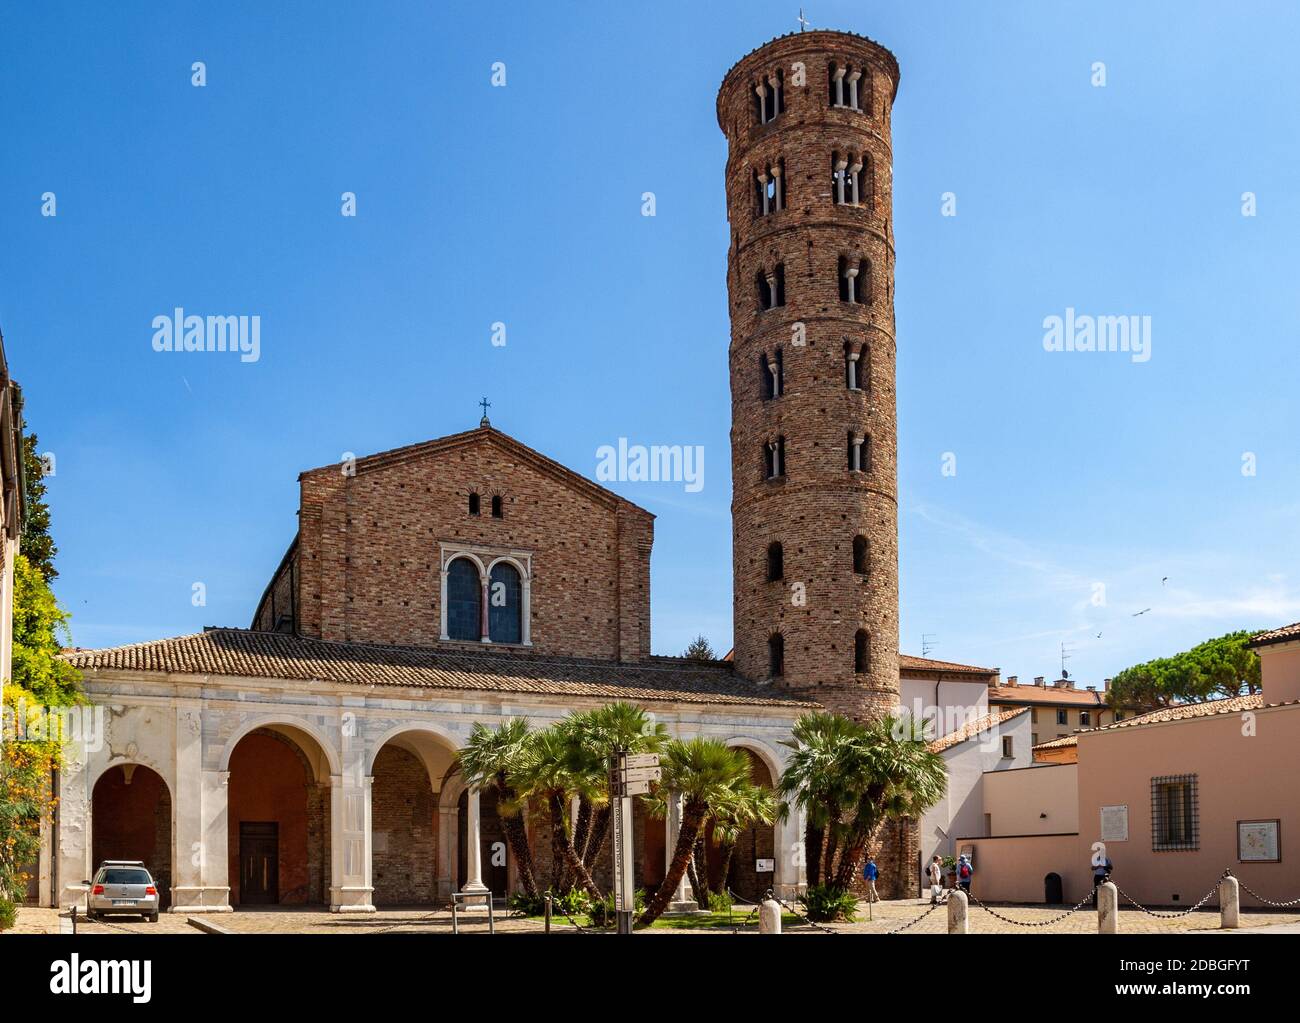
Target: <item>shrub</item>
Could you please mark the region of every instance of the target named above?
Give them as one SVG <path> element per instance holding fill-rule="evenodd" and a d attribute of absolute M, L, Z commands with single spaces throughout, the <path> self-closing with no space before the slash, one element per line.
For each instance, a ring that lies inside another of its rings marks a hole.
<path fill-rule="evenodd" d="M 733 901 L 730 895 L 724 892 L 710 892 L 708 902 L 708 907 L 711 912 L 723 914 L 730 911 L 733 905 Z"/>
<path fill-rule="evenodd" d="M 838 887 L 832 884 L 817 884 L 809 887 L 800 898 L 810 920 L 821 922 L 840 920 L 851 922 L 855 919 L 857 900 L 852 892 Z"/>
<path fill-rule="evenodd" d="M 0 931 L 10 930 L 16 922 L 16 907 L 15 902 L 6 895 L 0 895 Z"/>

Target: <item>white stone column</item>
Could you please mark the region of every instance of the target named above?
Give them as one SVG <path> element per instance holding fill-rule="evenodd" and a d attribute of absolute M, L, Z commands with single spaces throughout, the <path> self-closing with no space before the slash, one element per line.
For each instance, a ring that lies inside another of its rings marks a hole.
<path fill-rule="evenodd" d="M 665 870 L 672 865 L 681 828 L 682 806 L 682 795 L 677 792 L 670 792 L 668 799 L 668 811 L 665 823 Z M 667 913 L 686 913 L 699 911 L 699 907 L 689 882 L 687 872 L 684 871 L 668 907 Z"/>
<path fill-rule="evenodd" d="M 467 789 L 466 840 L 466 878 L 460 889 L 462 893 L 482 897 L 470 901 L 465 908 L 487 910 L 486 899 L 491 896 L 489 890 L 482 880 L 482 853 L 480 795 L 478 787 L 471 787 Z"/>
<path fill-rule="evenodd" d="M 345 728 L 340 731 L 342 773 L 330 776 L 331 838 L 331 875 L 330 900 L 332 912 L 373 912 L 371 802 L 373 777 L 366 774 L 366 746 L 362 739 Z"/>
<path fill-rule="evenodd" d="M 791 900 L 796 897 L 806 878 L 803 845 L 803 811 L 792 813 L 776 824 L 775 869 L 773 879 L 774 893 L 787 900 Z"/>
<path fill-rule="evenodd" d="M 772 166 L 772 174 L 774 182 L 773 191 L 773 195 L 775 206 L 775 211 L 780 212 L 783 208 L 781 172 L 781 168 L 779 164 Z"/>
<path fill-rule="evenodd" d="M 849 100 L 849 105 L 855 109 L 860 109 L 858 86 L 859 79 L 863 76 L 861 71 L 854 71 L 848 77 L 850 87 Z"/>
<path fill-rule="evenodd" d="M 851 179 L 851 203 L 854 205 L 860 205 L 860 192 L 859 185 L 860 175 L 863 165 L 861 161 L 857 161 L 848 168 Z"/>
<path fill-rule="evenodd" d="M 455 801 L 448 805 L 443 805 L 440 793 L 438 815 L 438 874 L 437 879 L 439 900 L 450 901 L 451 895 L 458 887 L 457 825 L 458 821 L 458 808 Z"/>
<path fill-rule="evenodd" d="M 175 789 L 171 794 L 174 819 L 172 869 L 171 912 L 227 912 L 231 910 L 228 880 L 228 823 L 227 800 L 229 773 L 203 770 L 202 703 L 197 699 L 178 700 L 175 719 Z"/>

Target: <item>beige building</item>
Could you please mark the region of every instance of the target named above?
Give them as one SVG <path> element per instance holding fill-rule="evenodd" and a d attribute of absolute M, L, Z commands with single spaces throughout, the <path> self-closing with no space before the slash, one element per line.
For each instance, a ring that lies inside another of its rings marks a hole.
<path fill-rule="evenodd" d="M 959 840 L 974 853 L 981 898 L 1023 902 L 1045 902 L 1054 880 L 1065 903 L 1078 902 L 1091 890 L 1091 858 L 1103 852 L 1114 864 L 1114 879 L 1126 895 L 1148 906 L 1190 906 L 1214 889 L 1225 868 L 1241 879 L 1243 904 L 1252 907 L 1300 896 L 1300 882 L 1286 850 L 1300 832 L 1300 791 L 1294 784 L 1300 740 L 1300 622 L 1253 638 L 1262 666 L 1262 693 L 1163 709 L 1094 728 L 1046 744 L 1047 751 L 1061 758 L 1073 747 L 1078 763 L 1039 764 L 1022 779 L 1000 777 L 985 786 L 986 812 L 1032 828 L 1036 808 L 1044 830 L 1035 832 L 997 827 L 991 834 Z"/>
<path fill-rule="evenodd" d="M 1005 709 L 1028 707 L 1031 711 L 1031 737 L 1034 745 L 1067 735 L 1077 730 L 1103 726 L 1114 721 L 1115 717 L 1107 702 L 1106 687 L 1099 691 L 1095 686 L 1077 687 L 1073 680 L 1060 679 L 1048 684 L 1043 676 L 1036 677 L 1032 684 L 1021 684 L 1017 676 L 1012 675 L 999 686 L 995 680 L 989 683 L 988 704 L 994 708 Z"/>

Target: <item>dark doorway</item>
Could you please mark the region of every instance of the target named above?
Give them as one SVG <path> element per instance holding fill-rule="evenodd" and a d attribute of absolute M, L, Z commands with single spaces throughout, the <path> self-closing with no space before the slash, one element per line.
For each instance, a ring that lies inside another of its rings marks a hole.
<path fill-rule="evenodd" d="M 1047 874 L 1044 880 L 1045 890 L 1045 903 L 1051 905 L 1059 905 L 1064 903 L 1062 878 L 1055 872 Z"/>
<path fill-rule="evenodd" d="M 240 875 L 240 904 L 245 905 L 258 905 L 275 904 L 279 902 L 278 881 L 278 822 L 251 822 L 240 822 L 239 847 Z"/>

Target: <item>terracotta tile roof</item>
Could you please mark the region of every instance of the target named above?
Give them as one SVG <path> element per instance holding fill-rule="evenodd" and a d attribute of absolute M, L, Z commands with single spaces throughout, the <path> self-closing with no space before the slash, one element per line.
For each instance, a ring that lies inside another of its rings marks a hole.
<path fill-rule="evenodd" d="M 898 659 L 900 671 L 905 670 L 939 672 L 964 673 L 994 676 L 998 675 L 1000 669 L 981 667 L 914 656 L 900 653 Z"/>
<path fill-rule="evenodd" d="M 948 734 L 929 743 L 929 749 L 933 752 L 942 752 L 979 735 L 1011 719 L 1028 712 L 1029 708 L 1021 707 L 1008 710 L 993 712 L 975 720 Z"/>
<path fill-rule="evenodd" d="M 1060 688 L 1051 686 L 1022 685 L 1014 686 L 989 686 L 988 698 L 990 703 L 1006 704 L 1084 706 L 1082 707 L 1107 706 L 1105 691 Z"/>
<path fill-rule="evenodd" d="M 1252 637 L 1249 645 L 1253 647 L 1294 640 L 1300 640 L 1300 621 L 1287 626 L 1257 634 Z"/>
<path fill-rule="evenodd" d="M 1162 708 L 1093 729 L 1083 730 L 1087 732 L 1112 730 L 1142 725 L 1185 720 L 1262 709 L 1268 706 L 1283 706 L 1287 704 L 1265 704 L 1261 694 L 1248 695 L 1203 702 L 1183 704 Z"/>
<path fill-rule="evenodd" d="M 1063 736 L 1036 744 L 1031 748 L 1035 751 L 1042 750 L 1067 748 L 1077 746 L 1077 733 L 1073 733 L 1069 735 Z"/>
<path fill-rule="evenodd" d="M 203 633 L 120 647 L 67 653 L 63 658 L 82 672 L 113 671 L 213 675 L 450 690 L 470 690 L 623 699 L 635 702 L 669 701 L 701 704 L 765 706 L 803 708 L 818 705 L 784 696 L 780 690 L 745 681 L 722 662 L 691 662 L 678 659 L 624 663 L 589 659 L 333 642 L 274 633 L 235 629 L 209 629 Z"/>

